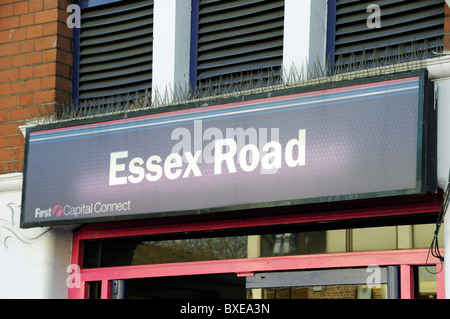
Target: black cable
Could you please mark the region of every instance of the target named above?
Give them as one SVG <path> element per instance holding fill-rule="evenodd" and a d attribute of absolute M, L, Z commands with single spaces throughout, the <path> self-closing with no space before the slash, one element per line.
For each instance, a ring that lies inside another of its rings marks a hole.
<path fill-rule="evenodd" d="M 444 218 L 449 204 L 450 198 L 450 172 L 449 177 L 448 184 L 446 190 L 444 194 L 443 201 L 438 217 L 436 224 L 436 228 L 433 235 L 433 239 L 428 253 L 426 266 L 428 263 L 428 258 L 430 254 L 441 262 L 441 265 L 444 261 L 444 256 L 442 256 L 440 250 L 438 237 L 441 225 L 444 223 Z M 443 270 L 441 269 L 437 273 Z M 429 272 L 427 268 L 428 273 Z"/>

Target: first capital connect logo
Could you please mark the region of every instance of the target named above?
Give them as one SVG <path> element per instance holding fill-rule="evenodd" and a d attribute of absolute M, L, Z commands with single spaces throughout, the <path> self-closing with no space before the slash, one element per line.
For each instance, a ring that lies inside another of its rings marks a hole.
<path fill-rule="evenodd" d="M 35 218 L 43 218 L 58 217 L 62 216 L 63 212 L 63 207 L 60 205 L 56 205 L 52 208 L 53 207 L 50 207 L 46 209 L 36 208 L 35 213 Z"/>
<path fill-rule="evenodd" d="M 35 210 L 35 219 L 54 218 L 58 218 L 64 215 L 65 216 L 77 217 L 83 215 L 88 215 L 94 213 L 98 214 L 105 213 L 112 213 L 131 210 L 131 200 L 123 202 L 105 203 L 99 202 L 87 204 L 83 204 L 76 206 L 64 205 L 66 206 L 56 205 L 45 209 L 37 208 Z"/>
<path fill-rule="evenodd" d="M 56 217 L 60 217 L 63 213 L 63 209 L 61 205 L 57 205 L 53 207 L 52 211 L 52 215 Z"/>

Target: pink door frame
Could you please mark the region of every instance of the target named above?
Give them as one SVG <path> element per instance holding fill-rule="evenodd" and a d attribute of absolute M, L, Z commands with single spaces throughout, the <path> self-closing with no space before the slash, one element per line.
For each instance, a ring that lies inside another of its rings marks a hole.
<path fill-rule="evenodd" d="M 427 264 L 431 266 L 435 265 L 438 271 L 442 266 L 439 260 L 429 256 L 427 248 L 408 250 L 382 251 L 332 254 L 243 259 L 165 264 L 89 269 L 81 269 L 79 276 L 80 285 L 69 289 L 69 299 L 87 299 L 89 282 L 101 282 L 101 298 L 106 299 L 111 297 L 112 280 L 139 278 L 180 276 L 187 275 L 226 274 L 235 274 L 239 276 L 251 276 L 255 273 L 271 271 L 366 267 L 370 265 L 387 266 L 400 266 L 401 299 L 412 299 L 414 295 L 413 274 L 413 267 Z M 346 220 L 350 219 L 386 216 L 396 216 L 427 213 L 440 211 L 441 203 L 437 202 L 406 205 L 358 209 L 335 212 L 336 211 L 278 216 L 223 220 L 205 221 L 185 223 L 143 225 L 143 221 L 115 224 L 86 225 L 80 231 L 74 232 L 72 258 L 72 264 L 82 265 L 83 241 L 92 239 L 115 238 L 159 234 L 171 234 L 192 231 L 231 229 L 266 226 L 309 223 L 331 220 Z M 444 271 L 437 273 L 437 296 L 440 300 L 445 298 Z"/>

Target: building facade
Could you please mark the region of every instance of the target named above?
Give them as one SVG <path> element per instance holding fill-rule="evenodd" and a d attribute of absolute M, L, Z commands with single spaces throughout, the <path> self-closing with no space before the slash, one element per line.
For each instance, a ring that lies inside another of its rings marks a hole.
<path fill-rule="evenodd" d="M 444 276 L 446 265 L 438 257 L 444 254 L 447 230 L 441 225 L 450 167 L 450 127 L 448 33 L 450 9 L 444 1 L 399 1 L 391 5 L 362 0 L 358 5 L 337 0 L 230 1 L 180 0 L 132 1 L 0 0 L 0 245 L 0 297 L 5 298 L 185 298 L 282 299 L 355 298 L 389 299 L 445 298 L 450 292 Z M 220 145 L 235 149 L 237 163 Z M 432 255 L 429 249 L 436 232 L 438 238 Z"/>

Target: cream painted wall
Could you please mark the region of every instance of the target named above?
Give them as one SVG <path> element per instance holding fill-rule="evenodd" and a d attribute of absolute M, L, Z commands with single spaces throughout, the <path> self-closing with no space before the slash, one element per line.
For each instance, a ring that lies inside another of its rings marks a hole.
<path fill-rule="evenodd" d="M 172 98 L 173 94 L 173 90 L 182 89 L 184 90 L 189 87 L 190 61 L 191 6 L 191 0 L 155 0 L 154 5 L 153 56 L 152 87 L 153 100 L 162 99 L 166 95 Z"/>
<path fill-rule="evenodd" d="M 302 79 L 306 79 L 307 73 L 307 67 L 312 67 L 315 63 L 319 63 L 323 66 L 325 65 L 326 49 L 327 0 L 285 0 L 285 19 L 283 51 L 283 69 L 285 80 L 290 81 L 298 80 L 299 75 Z"/>
<path fill-rule="evenodd" d="M 0 299 L 22 298 L 31 299 L 54 299 L 67 298 L 67 289 L 66 282 L 69 275 L 66 271 L 71 259 L 72 232 L 48 228 L 21 229 L 19 226 L 20 220 L 20 211 L 22 188 L 22 174 L 14 174 L 0 175 Z"/>

